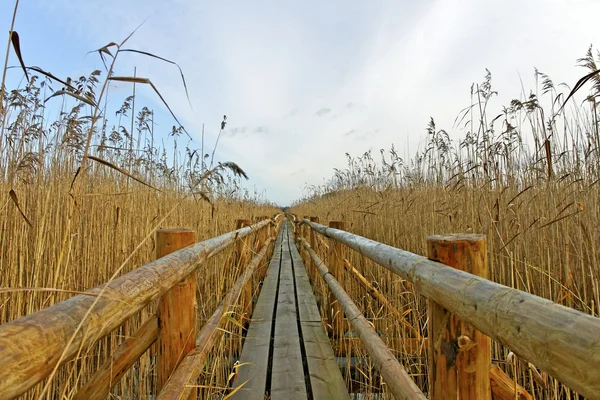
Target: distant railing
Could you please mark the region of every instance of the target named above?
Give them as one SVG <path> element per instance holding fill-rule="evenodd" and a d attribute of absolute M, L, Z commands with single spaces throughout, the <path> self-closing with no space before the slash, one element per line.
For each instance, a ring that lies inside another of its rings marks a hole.
<path fill-rule="evenodd" d="M 329 227 L 319 224 L 317 218 L 299 220 L 295 217 L 298 235 L 302 235 L 302 226 L 311 227 L 310 244 L 304 239 L 299 240 L 338 300 L 333 306 L 342 308 L 379 369 L 386 360 L 388 371 L 379 370 L 391 391 L 399 398 L 424 398 L 418 388 L 405 382 L 406 372 L 397 373 L 395 377 L 390 374 L 389 357 L 395 357 L 380 347 L 373 336 L 375 331 L 362 323 L 354 305 L 338 281 L 343 281 L 343 261 L 335 247 L 343 244 L 413 284 L 416 292 L 429 299 L 428 329 L 429 363 L 429 399 L 454 398 L 479 400 L 491 399 L 490 378 L 499 379 L 497 369 L 492 369 L 490 338 L 508 347 L 517 355 L 545 371 L 574 390 L 590 399 L 600 399 L 600 319 L 528 293 L 492 282 L 487 279 L 487 251 L 485 235 L 456 235 L 434 236 L 428 238 L 428 258 L 402 250 L 344 231 L 342 223 L 332 221 Z M 318 244 L 314 231 L 330 239 L 328 250 L 328 269 L 312 249 Z M 335 329 L 342 329 L 334 317 L 335 309 L 330 317 Z"/>
<path fill-rule="evenodd" d="M 191 392 L 188 381 L 194 382 L 200 372 L 186 370 L 186 379 L 182 381 L 180 367 L 190 368 L 189 359 L 181 357 L 187 354 L 201 360 L 212 345 L 216 328 L 226 307 L 237 300 L 241 292 L 250 290 L 252 273 L 257 270 L 272 240 L 271 226 L 279 226 L 281 219 L 278 215 L 274 220 L 265 218 L 252 225 L 241 227 L 250 223 L 243 220 L 235 231 L 194 244 L 194 232 L 189 230 L 163 230 L 157 232 L 157 259 L 107 283 L 35 313 L 0 326 L 0 399 L 11 399 L 24 393 L 52 373 L 59 366 L 67 362 L 118 327 L 152 301 L 159 299 L 159 318 L 154 316 L 144 323 L 133 336 L 123 342 L 110 358 L 75 396 L 81 399 L 105 398 L 111 387 L 155 341 L 159 341 L 157 359 L 158 389 L 168 386 L 170 394 L 184 391 Z M 237 242 L 238 246 L 237 257 L 243 258 L 243 265 L 249 265 L 196 338 L 196 284 L 194 271 L 209 259 Z M 173 373 L 180 378 L 167 385 L 167 381 L 179 363 L 178 373 Z M 257 234 L 255 244 L 244 243 L 251 234 Z M 256 253 L 251 261 L 244 258 L 251 253 Z M 166 393 L 162 398 L 171 398 Z"/>

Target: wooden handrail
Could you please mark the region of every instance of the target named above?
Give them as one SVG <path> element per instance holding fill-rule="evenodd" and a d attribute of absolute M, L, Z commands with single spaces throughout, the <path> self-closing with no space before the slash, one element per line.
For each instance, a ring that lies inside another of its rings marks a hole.
<path fill-rule="evenodd" d="M 271 220 L 264 220 L 259 223 L 200 242 L 142 266 L 110 282 L 90 290 L 85 294 L 79 295 L 45 309 L 0 326 L 0 399 L 10 399 L 23 393 L 50 374 L 58 363 L 63 364 L 75 356 L 80 349 L 85 349 L 118 327 L 126 320 L 153 300 L 159 297 L 196 270 L 199 265 L 240 239 L 271 223 Z"/>
<path fill-rule="evenodd" d="M 421 340 L 419 329 L 410 324 L 406 319 L 383 294 L 370 283 L 357 269 L 353 267 L 347 259 L 344 259 L 344 265 L 347 270 L 354 275 L 355 279 L 365 288 L 369 295 L 375 299 L 388 309 L 395 316 L 396 320 L 404 326 L 410 332 L 412 336 L 418 340 Z"/>
<path fill-rule="evenodd" d="M 218 329 L 224 315 L 232 304 L 236 303 L 242 292 L 245 285 L 251 281 L 252 276 L 259 266 L 264 257 L 267 255 L 267 251 L 273 239 L 269 238 L 254 257 L 214 312 L 197 336 L 196 344 L 196 348 L 187 355 L 181 362 L 171 376 L 157 397 L 158 400 L 179 399 L 189 399 L 196 380 L 202 372 L 206 358 L 213 347 L 219 335 L 222 331 Z"/>
<path fill-rule="evenodd" d="M 597 398 L 600 391 L 600 319 L 531 294 L 495 283 L 477 276 L 444 265 L 421 256 L 344 231 L 326 227 L 305 219 L 302 222 L 326 237 L 337 240 L 378 264 L 410 281 L 420 294 L 434 301 L 495 340 L 509 347 L 514 353 L 531 362 L 571 388 L 590 399 Z"/>
<path fill-rule="evenodd" d="M 305 239 L 299 238 L 300 242 L 309 254 L 320 274 L 329 286 L 330 290 L 337 300 L 348 320 L 358 335 L 366 350 L 394 396 L 399 399 L 414 399 L 425 400 L 426 398 L 374 329 L 369 323 L 340 284 L 334 277 Z"/>

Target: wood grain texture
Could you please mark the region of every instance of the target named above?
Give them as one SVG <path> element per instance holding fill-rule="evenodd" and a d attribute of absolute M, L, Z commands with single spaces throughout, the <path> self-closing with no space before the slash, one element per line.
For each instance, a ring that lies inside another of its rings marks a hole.
<path fill-rule="evenodd" d="M 242 366 L 238 368 L 238 372 L 233 383 L 234 388 L 242 387 L 230 398 L 240 400 L 264 400 L 266 390 L 267 374 L 272 332 L 272 321 L 278 287 L 278 280 L 281 258 L 283 229 L 281 229 L 277 237 L 274 250 L 258 300 L 253 312 L 248 332 L 245 339 L 240 359 Z"/>
<path fill-rule="evenodd" d="M 344 289 L 344 284 L 345 269 L 343 265 L 344 255 L 344 249 L 342 244 L 334 239 L 330 239 L 328 245 L 328 257 L 327 259 L 329 271 L 341 286 Z M 328 317 L 332 327 L 332 334 L 336 337 L 343 337 L 346 330 L 346 325 L 344 321 L 344 314 L 340 306 L 339 302 L 334 300 L 330 291 L 328 306 L 330 313 Z M 342 230 L 344 229 L 344 225 L 343 221 L 330 221 L 329 226 L 332 228 Z"/>
<path fill-rule="evenodd" d="M 297 321 L 294 281 L 291 258 L 288 241 L 284 237 L 282 248 L 282 258 L 275 326 L 275 332 L 273 348 L 273 365 L 271 375 L 271 399 L 278 400 L 306 399 L 307 397 L 303 365 Z"/>
<path fill-rule="evenodd" d="M 138 359 L 157 339 L 159 330 L 158 325 L 158 319 L 154 316 L 152 316 L 130 337 L 120 344 L 108 360 L 96 371 L 92 377 L 77 393 L 74 398 L 76 400 L 98 400 L 105 399 L 108 395 L 111 387 L 118 383 L 121 378 Z"/>
<path fill-rule="evenodd" d="M 325 330 L 321 322 L 306 322 L 301 322 L 301 326 L 306 354 L 312 391 L 313 399 L 350 399 L 349 393 L 336 361 L 336 358 Z"/>
<path fill-rule="evenodd" d="M 491 362 L 491 339 L 433 301 L 429 300 L 428 308 L 429 324 L 429 337 L 433 345 L 429 346 L 429 375 L 430 395 L 432 400 L 491 400 L 490 378 L 489 373 Z M 427 238 L 428 255 L 429 259 L 484 278 L 489 278 L 487 259 L 487 241 L 484 235 L 438 235 Z"/>
<path fill-rule="evenodd" d="M 193 386 L 203 370 L 207 357 L 212 350 L 217 339 L 222 335 L 223 331 L 218 329 L 222 323 L 224 314 L 230 310 L 231 305 L 236 304 L 247 282 L 251 281 L 254 274 L 266 254 L 269 247 L 270 238 L 258 253 L 251 261 L 244 273 L 239 277 L 218 307 L 199 333 L 195 341 L 195 349 L 186 356 L 172 374 L 159 394 L 157 400 L 168 400 L 185 399 L 194 395 L 194 391 Z"/>
<path fill-rule="evenodd" d="M 180 282 L 209 258 L 228 247 L 238 239 L 253 233 L 253 228 L 247 227 L 235 232 L 231 232 L 196 244 L 149 263 L 108 283 L 90 290 L 85 294 L 79 295 L 35 313 L 0 326 L 0 359 L 2 363 L 0 370 L 0 399 L 11 399 L 23 393 L 50 374 L 57 364 L 63 364 L 74 357 L 80 350 L 84 350 L 119 326 L 127 319 Z M 253 227 L 257 229 L 269 223 L 269 221 L 262 221 Z"/>
<path fill-rule="evenodd" d="M 412 326 L 398 310 L 389 302 L 385 296 L 381 294 L 379 290 L 374 287 L 358 270 L 351 265 L 347 259 L 344 259 L 344 265 L 347 270 L 354 275 L 361 286 L 363 286 L 369 294 L 387 308 L 395 317 L 397 322 L 401 323 L 410 333 L 413 338 L 420 339 L 419 330 Z"/>
<path fill-rule="evenodd" d="M 159 299 L 158 312 L 159 332 L 157 358 L 157 389 L 160 391 L 178 364 L 189 352 L 195 348 L 195 342 L 197 327 L 197 314 L 196 291 L 197 283 L 195 274 L 189 274 L 184 280 L 173 287 Z M 171 253 L 191 245 L 195 242 L 195 233 L 188 229 L 161 229 L 156 232 L 156 257 L 159 259 Z"/>
<path fill-rule="evenodd" d="M 339 368 L 329 340 L 321 322 L 321 318 L 307 273 L 305 265 L 294 242 L 294 238 L 290 235 L 289 239 L 291 256 L 294 267 L 294 274 L 298 304 L 298 310 L 302 333 L 303 343 L 305 349 L 313 398 L 318 399 L 349 399 L 349 394 Z"/>
<path fill-rule="evenodd" d="M 490 371 L 491 384 L 492 396 L 493 400 L 533 400 L 533 398 L 524 388 L 517 384 L 510 378 L 497 366 L 493 365 Z"/>
<path fill-rule="evenodd" d="M 468 273 L 438 263 L 421 256 L 386 245 L 348 232 L 337 230 L 312 222 L 308 222 L 316 231 L 328 237 L 336 239 L 368 258 L 412 283 L 420 294 L 435 302 L 495 340 L 507 346 L 518 356 L 534 364 L 571 388 L 590 399 L 600 398 L 600 342 L 597 337 L 600 330 L 600 319 L 528 293 L 501 285 Z"/>
<path fill-rule="evenodd" d="M 321 322 L 321 317 L 307 273 L 305 265 L 292 238 L 294 237 L 290 237 L 290 250 L 292 261 L 294 265 L 294 276 L 297 290 L 297 294 L 299 317 L 301 322 Z"/>
<path fill-rule="evenodd" d="M 350 297 L 329 271 L 323 262 L 305 240 L 301 239 L 302 244 L 308 252 L 310 256 L 317 266 L 319 272 L 324 279 L 346 315 L 352 327 L 359 337 L 367 352 L 389 388 L 389 390 L 397 399 L 412 399 L 425 400 L 426 398 L 398 361 L 390 350 L 353 302 Z"/>

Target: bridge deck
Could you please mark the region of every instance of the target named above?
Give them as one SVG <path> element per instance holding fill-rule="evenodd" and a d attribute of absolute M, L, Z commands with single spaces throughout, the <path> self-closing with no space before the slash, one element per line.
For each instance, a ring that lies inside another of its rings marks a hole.
<path fill-rule="evenodd" d="M 233 399 L 263 399 L 267 397 L 274 400 L 281 399 L 287 400 L 312 398 L 317 399 L 331 398 L 340 399 L 350 399 L 328 338 L 321 322 L 321 318 L 303 262 L 295 245 L 289 224 L 286 220 L 279 233 L 272 258 L 252 318 L 240 359 L 241 365 L 234 383 L 235 388 L 242 386 L 234 395 Z"/>

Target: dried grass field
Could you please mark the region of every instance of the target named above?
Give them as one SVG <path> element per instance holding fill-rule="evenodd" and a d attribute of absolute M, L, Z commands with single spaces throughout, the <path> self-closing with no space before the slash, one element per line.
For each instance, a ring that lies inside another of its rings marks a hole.
<path fill-rule="evenodd" d="M 40 67 L 27 67 L 12 25 L 0 94 L 0 325 L 18 319 L 114 279 L 154 259 L 155 249 L 154 231 L 163 227 L 183 227 L 195 230 L 198 242 L 234 230 L 236 220 L 272 216 L 282 211 L 257 194 L 244 189 L 244 165 L 214 160 L 216 147 L 198 149 L 150 79 L 116 75 L 119 55 L 125 52 L 156 59 L 160 56 L 125 48 L 125 42 L 108 44 L 94 52 L 106 62 L 106 68 L 80 77 L 58 77 Z M 347 166 L 336 170 L 326 184 L 307 188 L 307 194 L 289 209 L 298 216 L 319 217 L 320 222 L 343 221 L 347 231 L 425 256 L 427 236 L 450 233 L 482 233 L 487 235 L 490 279 L 595 316 L 600 316 L 600 104 L 599 56 L 591 49 L 579 61 L 583 79 L 571 88 L 555 85 L 551 78 L 536 70 L 539 86 L 503 107 L 499 115 L 489 115 L 488 106 L 495 96 L 490 72 L 471 91 L 471 103 L 457 116 L 458 140 L 431 120 L 426 129 L 426 148 L 406 160 L 395 147 L 356 156 L 347 154 Z M 379 301 L 354 277 L 350 267 L 346 273 L 346 289 L 421 388 L 427 389 L 427 304 L 410 283 L 349 250 L 347 260 L 387 302 Z M 42 382 L 22 398 L 70 399 L 116 348 L 156 311 L 152 304 L 107 337 L 56 370 L 53 379 Z M 224 398 L 228 394 L 241 341 L 240 315 L 231 314 L 199 381 L 201 398 Z M 493 344 L 493 361 L 537 400 L 580 399 L 578 395 L 500 344 Z M 199 327 L 210 317 L 242 270 L 229 262 L 232 250 L 213 258 L 198 271 Z M 391 398 L 357 340 L 349 350 L 347 342 L 334 343 L 349 387 L 364 398 Z M 146 399 L 155 393 L 155 359 L 148 351 L 112 390 L 109 398 Z M 149 85 L 175 121 L 172 131 L 157 127 L 153 110 L 136 103 L 135 85 Z M 130 85 L 133 95 L 117 100 L 122 106 L 113 114 L 106 110 L 110 86 L 117 83 Z M 406 352 L 395 345 L 410 334 L 397 317 L 399 312 L 419 333 L 418 351 Z M 16 55 L 24 77 L 20 86 L 5 87 L 9 52 Z M 326 295 L 326 286 L 318 281 L 314 289 L 322 300 Z"/>

